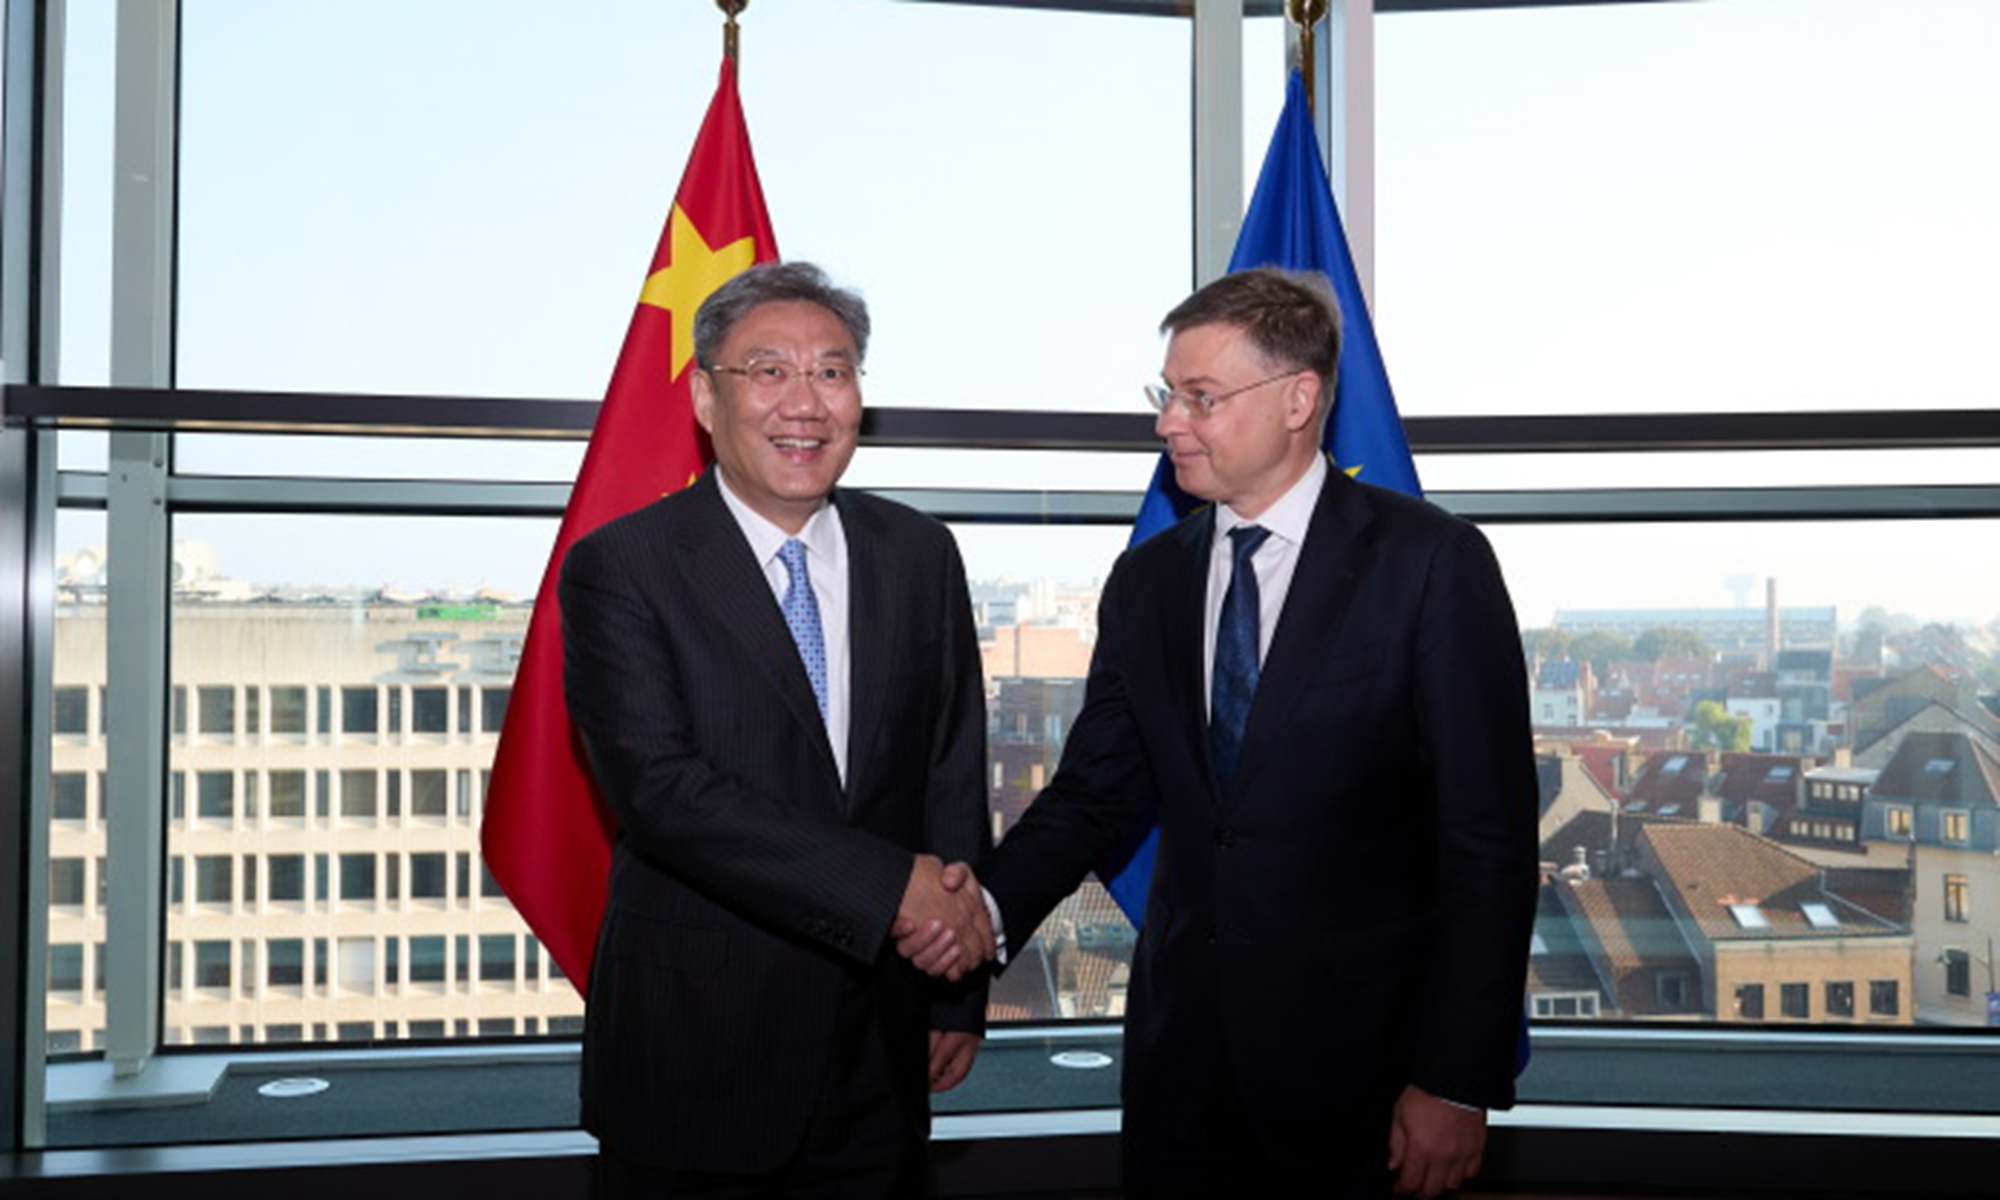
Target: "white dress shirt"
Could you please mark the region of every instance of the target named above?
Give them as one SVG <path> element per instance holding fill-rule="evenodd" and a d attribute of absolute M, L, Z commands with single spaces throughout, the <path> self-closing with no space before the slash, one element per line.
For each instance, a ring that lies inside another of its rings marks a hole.
<path fill-rule="evenodd" d="M 1254 520 L 1245 519 L 1226 505 L 1217 505 L 1204 612 L 1204 708 L 1212 703 L 1214 660 L 1220 611 L 1232 579 L 1234 547 L 1228 533 L 1237 527 L 1253 524 L 1271 531 L 1250 560 L 1259 585 L 1260 610 L 1258 656 L 1260 667 L 1269 648 L 1284 605 L 1311 519 L 1328 474 L 1325 456 L 1316 453 L 1308 470 L 1292 487 Z"/>
<path fill-rule="evenodd" d="M 795 536 L 807 547 L 807 569 L 820 614 L 827 662 L 826 732 L 843 785 L 846 781 L 850 710 L 850 646 L 848 613 L 849 583 L 847 546 L 837 507 L 824 501 Z M 750 508 L 732 492 L 726 475 L 718 471 L 721 495 L 738 524 L 780 605 L 790 584 L 789 574 L 779 555 L 784 543 L 792 536 Z"/>

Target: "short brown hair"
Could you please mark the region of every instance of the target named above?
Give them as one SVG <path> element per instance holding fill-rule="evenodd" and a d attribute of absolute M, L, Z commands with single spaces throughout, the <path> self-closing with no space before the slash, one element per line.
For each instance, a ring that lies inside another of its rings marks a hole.
<path fill-rule="evenodd" d="M 1275 367 L 1314 371 L 1321 376 L 1320 410 L 1325 413 L 1332 403 L 1341 347 L 1341 314 L 1332 288 L 1324 274 L 1259 267 L 1226 275 L 1197 290 L 1168 313 L 1161 323 L 1161 332 L 1171 335 L 1196 326 L 1223 324 L 1242 330 L 1263 357 Z"/>

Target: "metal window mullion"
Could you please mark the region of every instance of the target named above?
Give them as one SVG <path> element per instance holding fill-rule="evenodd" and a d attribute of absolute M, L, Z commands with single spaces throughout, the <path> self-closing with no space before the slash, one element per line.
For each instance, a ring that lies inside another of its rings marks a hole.
<path fill-rule="evenodd" d="M 107 481 L 106 806 L 108 888 L 106 922 L 106 1053 L 116 1077 L 141 1072 L 159 1043 L 162 1003 L 161 957 L 164 928 L 165 779 L 167 752 L 169 542 L 166 503 L 167 434 L 115 433 L 110 437 L 110 468 Z"/>
<path fill-rule="evenodd" d="M 1375 0 L 1333 0 L 1323 35 L 1317 39 L 1319 94 L 1316 98 L 1318 132 L 1361 288 L 1372 309 L 1375 302 L 1375 51 Z"/>
<path fill-rule="evenodd" d="M 1240 226 L 1243 210 L 1243 113 L 1242 92 L 1243 0 L 1195 0 L 1193 23 L 1193 146 L 1194 282 L 1198 286 L 1225 274 Z"/>
<path fill-rule="evenodd" d="M 113 432 L 106 489 L 107 559 L 107 776 L 106 1055 L 116 1078 L 141 1073 L 159 1044 L 162 1014 L 166 737 L 170 548 L 166 496 L 170 441 L 167 433 Z M 173 279 L 176 178 L 178 0 L 119 0 L 116 27 L 110 374 L 113 385 L 169 389 L 173 383 Z"/>

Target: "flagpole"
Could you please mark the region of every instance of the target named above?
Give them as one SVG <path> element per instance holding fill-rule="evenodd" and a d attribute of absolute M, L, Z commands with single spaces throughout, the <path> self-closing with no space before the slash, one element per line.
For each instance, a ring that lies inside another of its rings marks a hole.
<path fill-rule="evenodd" d="M 1315 106 L 1316 98 L 1315 76 L 1316 62 L 1314 27 L 1327 16 L 1330 0 L 1285 0 L 1286 17 L 1297 27 L 1299 64 L 1303 77 L 1309 110 Z"/>
<path fill-rule="evenodd" d="M 738 37 L 739 31 L 737 16 L 748 7 L 749 0 L 716 0 L 717 7 L 726 15 L 723 56 L 732 61 L 738 57 Z"/>

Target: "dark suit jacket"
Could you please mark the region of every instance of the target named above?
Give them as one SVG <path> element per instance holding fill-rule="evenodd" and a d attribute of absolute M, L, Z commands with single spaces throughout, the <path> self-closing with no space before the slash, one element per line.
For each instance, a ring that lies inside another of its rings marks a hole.
<path fill-rule="evenodd" d="M 591 981 L 584 1042 L 583 1121 L 609 1151 L 631 1160 L 677 1170 L 756 1172 L 777 1169 L 800 1143 L 822 1086 L 836 1008 L 864 995 L 889 1033 L 895 1072 L 919 1105 L 927 1098 L 927 1029 L 981 1029 L 984 989 L 931 984 L 896 957 L 887 939 L 917 851 L 976 861 L 990 839 L 984 792 L 984 715 L 980 665 L 962 564 L 945 527 L 902 506 L 858 493 L 836 494 L 849 556 L 851 711 L 847 785 L 843 789 L 810 685 L 775 598 L 710 473 L 689 488 L 598 529 L 569 551 L 561 579 L 568 708 L 620 832 Z"/>
<path fill-rule="evenodd" d="M 1427 503 L 1353 482 L 1337 470 L 1329 473 L 1263 667 L 1232 789 L 1220 795 L 1211 770 L 1203 700 L 1204 594 L 1214 520 L 1205 510 L 1125 553 L 1105 585 L 1087 694 L 1054 779 L 980 870 L 1012 938 L 1025 938 L 1098 860 L 1156 816 L 1161 838 L 1127 1003 L 1125 1080 L 1128 1139 L 1141 1116 L 1232 1087 L 1253 1127 L 1296 1148 L 1351 1133 L 1346 1153 L 1380 1164 L 1393 1097 L 1410 1081 L 1446 1098 L 1493 1108 L 1511 1104 L 1526 959 L 1537 885 L 1537 794 L 1520 639 L 1498 567 L 1480 532 Z"/>

